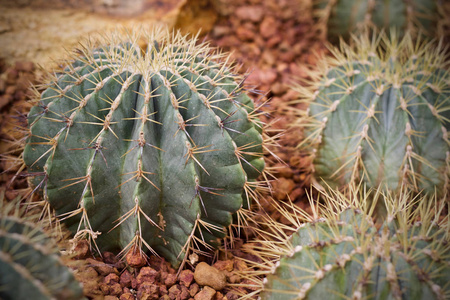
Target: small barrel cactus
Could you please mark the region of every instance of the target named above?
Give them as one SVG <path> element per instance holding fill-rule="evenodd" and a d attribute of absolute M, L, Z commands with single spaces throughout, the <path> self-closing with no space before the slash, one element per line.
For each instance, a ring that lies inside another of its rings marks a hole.
<path fill-rule="evenodd" d="M 268 238 L 253 242 L 256 247 L 249 247 L 251 254 L 262 259 L 263 265 L 255 263 L 253 271 L 247 271 L 246 275 L 253 279 L 253 289 L 257 290 L 262 299 L 292 300 L 297 299 L 434 299 L 444 300 L 450 296 L 450 259 L 448 255 L 450 248 L 448 217 L 439 221 L 439 216 L 445 204 L 432 206 L 426 201 L 420 201 L 419 208 L 411 205 L 411 195 L 402 194 L 402 199 L 388 197 L 384 199 L 389 212 L 387 220 L 381 224 L 374 224 L 371 215 L 374 207 L 365 207 L 366 199 L 369 195 L 360 193 L 355 201 L 338 193 L 325 195 L 327 204 L 320 210 L 315 210 L 315 217 L 310 217 L 309 223 L 299 223 L 300 219 L 309 214 L 294 208 L 282 209 L 282 214 L 294 223 L 292 236 L 287 237 L 285 233 L 286 226 L 272 221 L 267 233 L 260 233 Z M 382 198 L 378 190 L 375 199 Z M 267 276 L 261 281 L 262 275 Z"/>
<path fill-rule="evenodd" d="M 258 111 L 242 86 L 242 80 L 234 74 L 223 54 L 214 52 L 206 45 L 196 45 L 196 40 L 160 29 L 149 31 L 131 32 L 125 37 L 117 32 L 97 42 L 98 46 L 84 45 L 48 85 L 28 115 L 29 126 L 31 133 L 23 154 L 24 160 L 31 175 L 36 175 L 32 183 L 43 191 L 43 195 L 72 232 L 95 240 L 98 249 L 111 251 L 147 248 L 151 251 L 163 256 L 178 267 L 191 243 L 212 245 L 225 236 L 226 229 L 232 222 L 233 214 L 250 203 L 260 185 L 256 180 L 264 170 L 262 125 L 257 117 Z"/>
<path fill-rule="evenodd" d="M 7 204 L 0 198 L 0 298 L 5 300 L 12 299 L 70 299 L 75 300 L 84 298 L 81 286 L 75 279 L 70 269 L 63 265 L 54 239 L 49 235 L 44 221 L 38 221 L 38 215 L 26 213 L 17 207 L 17 200 Z"/>
<path fill-rule="evenodd" d="M 444 196 L 449 190 L 450 158 L 448 132 L 450 125 L 450 79 L 447 58 L 442 47 L 434 47 L 431 43 L 413 42 L 409 36 L 399 40 L 395 36 L 387 37 L 384 33 L 365 34 L 359 38 L 354 37 L 353 46 L 341 43 L 341 50 L 331 49 L 334 57 L 323 59 L 321 69 L 310 75 L 315 79 L 307 86 L 297 88 L 301 98 L 299 102 L 306 103 L 310 107 L 305 111 L 299 111 L 299 125 L 304 128 L 305 139 L 298 147 L 308 152 L 313 163 L 311 168 L 316 180 L 322 179 L 331 187 L 343 187 L 352 182 L 358 183 L 362 179 L 369 187 L 377 187 L 381 185 L 391 190 L 399 190 L 405 186 L 414 191 L 436 192 Z"/>
<path fill-rule="evenodd" d="M 443 34 L 445 18 L 441 1 L 437 0 L 370 0 L 313 0 L 313 13 L 320 27 L 330 40 L 335 41 L 341 36 L 348 38 L 351 33 L 361 29 L 368 25 L 386 29 L 395 28 L 399 32 L 403 33 L 408 32 L 414 36 L 421 33 L 431 37 L 440 36 Z"/>

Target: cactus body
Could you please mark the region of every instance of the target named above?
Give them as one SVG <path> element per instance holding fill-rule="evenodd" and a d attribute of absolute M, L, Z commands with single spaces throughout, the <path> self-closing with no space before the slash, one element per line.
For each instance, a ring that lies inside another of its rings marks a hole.
<path fill-rule="evenodd" d="M 96 241 L 100 249 L 113 251 L 142 245 L 165 257 L 176 267 L 184 257 L 186 248 L 196 232 L 200 241 L 210 244 L 225 236 L 225 228 L 231 224 L 233 213 L 248 204 L 252 184 L 263 170 L 262 137 L 259 120 L 255 117 L 253 104 L 227 65 L 219 61 L 224 55 L 212 53 L 208 46 L 195 46 L 196 41 L 160 30 L 141 34 L 147 45 L 145 53 L 138 46 L 136 37 L 130 37 L 131 41 L 126 43 L 115 35 L 97 48 L 86 47 L 49 86 L 42 94 L 39 104 L 29 112 L 31 135 L 24 152 L 24 159 L 31 172 L 35 172 L 34 184 L 43 187 L 43 194 L 59 216 L 71 216 L 64 222 L 72 232 L 101 232 Z"/>
<path fill-rule="evenodd" d="M 302 112 L 298 122 L 305 128 L 306 137 L 301 146 L 309 152 L 313 161 L 314 178 L 322 179 L 332 187 L 342 187 L 352 182 L 358 182 L 362 178 L 368 186 L 375 187 L 380 185 L 394 191 L 406 186 L 415 191 L 438 192 L 442 195 L 447 194 L 449 175 L 449 149 L 448 132 L 450 125 L 450 98 L 448 61 L 440 48 L 434 49 L 432 44 L 414 44 L 408 36 L 399 41 L 393 36 L 390 40 L 382 34 L 372 40 L 366 35 L 354 41 L 356 46 L 352 47 L 342 44 L 341 51 L 333 50 L 336 59 L 324 61 L 323 69 L 314 75 L 317 80 L 307 88 L 299 88 L 303 101 L 309 104 L 307 115 Z"/>
<path fill-rule="evenodd" d="M 23 211 L 17 210 L 11 214 L 7 213 L 14 211 L 0 204 L 0 252 L 0 299 L 12 299 L 81 299 L 83 295 L 80 284 L 76 281 L 70 269 L 63 265 L 58 254 L 58 250 L 54 242 L 42 228 L 40 224 L 35 217 L 24 216 Z"/>
<path fill-rule="evenodd" d="M 441 217 L 447 203 L 437 202 L 435 198 L 425 200 L 416 199 L 405 193 L 395 196 L 387 194 L 382 195 L 379 190 L 372 193 L 352 190 L 352 195 L 348 197 L 338 192 L 322 192 L 324 203 L 313 204 L 313 216 L 293 206 L 286 208 L 279 207 L 279 212 L 293 223 L 285 225 L 271 219 L 259 223 L 269 225 L 267 229 L 258 229 L 260 238 L 247 248 L 253 257 L 259 257 L 260 261 L 254 263 L 254 271 L 246 271 L 245 278 L 253 278 L 253 289 L 260 292 L 261 299 L 277 300 L 306 299 L 449 299 L 450 259 L 448 255 L 450 248 L 448 215 Z M 374 223 L 372 217 L 375 205 L 368 206 L 369 198 L 384 202 L 388 212 L 386 220 Z M 289 237 L 285 231 L 292 233 Z"/>
<path fill-rule="evenodd" d="M 433 227 L 428 237 L 424 236 L 419 225 L 411 225 L 406 232 L 402 232 L 394 221 L 385 224 L 379 232 L 375 226 L 361 220 L 361 212 L 351 209 L 342 213 L 337 219 L 330 222 L 323 221 L 313 224 L 308 224 L 298 230 L 290 239 L 295 251 L 291 257 L 283 257 L 273 274 L 268 275 L 265 287 L 267 291 L 262 293 L 262 299 L 340 299 L 344 296 L 354 299 L 364 299 L 371 297 L 378 299 L 445 299 L 449 292 L 448 285 L 450 278 L 450 259 L 440 250 L 440 256 L 433 252 L 433 247 L 439 248 L 436 244 L 444 242 L 443 248 L 449 250 L 448 241 L 444 239 L 444 232 Z M 410 243 L 408 250 L 405 241 Z"/>
<path fill-rule="evenodd" d="M 314 13 L 319 23 L 327 33 L 328 38 L 335 41 L 341 36 L 348 38 L 350 34 L 369 25 L 385 29 L 396 28 L 396 30 L 402 34 L 407 31 L 411 34 L 416 35 L 419 31 L 428 36 L 435 37 L 437 29 L 441 25 L 437 23 L 439 19 L 440 2 L 433 0 L 416 0 L 412 1 L 400 0 L 326 0 L 315 0 L 313 8 Z"/>

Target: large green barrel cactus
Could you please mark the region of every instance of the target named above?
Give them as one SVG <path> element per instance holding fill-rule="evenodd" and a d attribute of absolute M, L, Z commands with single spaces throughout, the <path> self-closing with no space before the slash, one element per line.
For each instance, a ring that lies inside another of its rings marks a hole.
<path fill-rule="evenodd" d="M 374 224 L 371 217 L 373 209 L 365 206 L 367 196 L 362 193 L 354 196 L 360 200 L 350 199 L 336 193 L 325 196 L 328 202 L 325 207 L 306 223 L 297 222 L 308 213 L 284 210 L 283 214 L 290 220 L 296 220 L 290 230 L 295 230 L 290 237 L 285 236 L 286 225 L 272 223 L 268 233 L 261 233 L 269 239 L 254 242 L 257 247 L 252 247 L 251 254 L 261 258 L 266 263 L 262 266 L 255 263 L 252 278 L 255 290 L 260 291 L 261 299 L 293 300 L 298 299 L 412 299 L 448 299 L 450 295 L 450 258 L 448 254 L 450 250 L 450 240 L 448 222 L 448 216 L 439 222 L 442 205 L 434 207 L 425 201 L 421 201 L 418 208 L 411 205 L 411 196 L 403 194 L 401 199 L 388 198 L 386 205 L 389 209 L 388 219 L 381 224 Z M 255 276 L 267 275 L 262 281 Z M 375 198 L 381 198 L 379 193 Z"/>
<path fill-rule="evenodd" d="M 433 37 L 443 34 L 443 24 L 445 20 L 443 9 L 443 1 L 434 0 L 344 0 L 313 0 L 313 13 L 317 20 L 318 24 L 323 31 L 327 33 L 328 38 L 335 41 L 341 36 L 348 38 L 350 34 L 367 26 L 373 26 L 386 29 L 394 28 L 401 33 L 409 32 L 409 34 L 417 35 L 419 32 L 428 36 Z"/>
<path fill-rule="evenodd" d="M 353 40 L 354 47 L 343 43 L 340 50 L 332 49 L 333 58 L 324 58 L 320 69 L 310 76 L 315 79 L 305 87 L 298 86 L 300 101 L 310 106 L 306 111 L 299 111 L 299 124 L 305 129 L 305 140 L 298 146 L 309 154 L 312 161 L 312 171 L 317 180 L 323 180 L 332 187 L 343 187 L 352 182 L 359 182 L 362 178 L 368 186 L 375 187 L 382 185 L 391 190 L 398 190 L 405 186 L 414 191 L 434 192 L 435 188 L 442 196 L 447 193 L 449 186 L 450 159 L 448 133 L 450 126 L 450 78 L 448 68 L 448 60 L 442 47 L 435 47 L 430 43 L 412 42 L 409 36 L 399 40 L 392 36 L 388 38 L 384 33 L 371 36 L 367 34 Z"/>
<path fill-rule="evenodd" d="M 95 242 L 101 251 L 125 249 L 143 246 L 165 257 L 175 266 L 181 262 L 196 233 L 196 241 L 210 244 L 225 236 L 225 228 L 231 224 L 234 213 L 243 207 L 247 207 L 255 193 L 256 179 L 264 170 L 262 129 L 253 102 L 242 88 L 242 80 L 232 72 L 223 54 L 213 52 L 207 45 L 196 45 L 196 40 L 162 30 L 155 30 L 150 32 L 132 33 L 123 39 L 117 32 L 99 42 L 98 46 L 84 45 L 79 52 L 49 84 L 28 117 L 31 133 L 23 155 L 30 172 L 36 176 L 33 182 L 43 190 L 43 195 L 72 232 L 97 237 Z M 145 50 L 139 47 L 138 43 L 145 45 Z"/>
<path fill-rule="evenodd" d="M 16 202 L 7 204 L 3 203 L 4 199 L 0 199 L 0 298 L 5 300 L 12 299 L 38 299 L 42 300 L 53 299 L 81 299 L 83 295 L 82 288 L 68 268 L 62 264 L 55 241 L 44 229 L 44 223 L 38 220 L 38 215 L 25 214 L 24 210 L 16 208 Z"/>

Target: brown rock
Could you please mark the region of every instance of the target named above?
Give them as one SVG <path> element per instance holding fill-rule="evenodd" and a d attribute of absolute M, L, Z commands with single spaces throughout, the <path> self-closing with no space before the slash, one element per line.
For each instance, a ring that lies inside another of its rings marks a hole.
<path fill-rule="evenodd" d="M 278 45 L 281 41 L 282 39 L 281 35 L 277 35 L 279 34 L 273 36 L 266 42 L 266 46 L 269 48 L 273 48 Z"/>
<path fill-rule="evenodd" d="M 14 69 L 10 68 L 6 73 L 6 83 L 9 85 L 13 85 L 18 77 L 18 71 Z"/>
<path fill-rule="evenodd" d="M 120 281 L 119 281 L 122 287 L 127 287 L 127 288 L 131 287 L 131 284 L 133 276 L 131 274 L 127 269 L 125 269 L 120 276 Z"/>
<path fill-rule="evenodd" d="M 5 94 L 8 95 L 14 95 L 16 91 L 17 87 L 14 85 L 9 85 L 5 90 Z"/>
<path fill-rule="evenodd" d="M 234 266 L 234 261 L 232 260 L 226 260 L 222 261 L 218 261 L 212 266 L 221 271 L 226 271 L 230 272 L 233 270 Z"/>
<path fill-rule="evenodd" d="M 185 300 L 189 298 L 190 294 L 188 287 L 187 287 L 183 285 L 180 286 L 181 290 L 180 296 L 179 294 L 181 300 Z"/>
<path fill-rule="evenodd" d="M 76 241 L 76 246 L 75 244 L 74 251 L 75 255 L 74 258 L 78 259 L 82 259 L 87 257 L 90 252 L 90 248 L 89 243 L 87 240 L 84 239 Z"/>
<path fill-rule="evenodd" d="M 216 292 L 215 290 L 207 286 L 205 286 L 199 293 L 195 295 L 194 299 L 197 300 L 212 300 Z"/>
<path fill-rule="evenodd" d="M 112 273 L 108 275 L 104 278 L 104 282 L 107 284 L 118 283 L 119 281 L 119 276 L 116 274 Z"/>
<path fill-rule="evenodd" d="M 242 278 L 241 276 L 234 273 L 232 273 L 230 272 L 227 276 L 227 278 L 228 282 L 233 283 L 238 283 L 240 282 Z"/>
<path fill-rule="evenodd" d="M 19 77 L 16 82 L 16 85 L 18 89 L 24 90 L 29 88 L 34 80 L 34 76 L 33 74 L 23 73 L 19 75 Z"/>
<path fill-rule="evenodd" d="M 19 62 L 16 62 L 15 65 L 15 69 L 19 71 L 28 72 L 33 72 L 35 67 L 33 62 L 29 61 L 23 61 Z"/>
<path fill-rule="evenodd" d="M 140 299 L 158 299 L 160 295 L 159 285 L 152 283 L 144 282 L 144 283 L 140 285 L 138 290 L 137 293 L 137 298 Z"/>
<path fill-rule="evenodd" d="M 295 188 L 295 184 L 293 180 L 291 179 L 287 179 L 281 176 L 278 180 L 273 182 L 274 198 L 279 200 L 283 200 L 287 198 L 287 194 L 288 194 Z"/>
<path fill-rule="evenodd" d="M 106 295 L 104 298 L 104 300 L 118 300 L 120 299 L 115 296 L 110 295 Z M 122 299 L 122 298 L 123 297 L 119 298 Z"/>
<path fill-rule="evenodd" d="M 261 70 L 260 75 L 260 79 L 262 84 L 270 85 L 271 84 L 275 81 L 277 77 L 277 73 L 275 69 L 264 69 L 266 70 Z"/>
<path fill-rule="evenodd" d="M 169 292 L 168 295 L 170 298 L 171 299 L 175 299 L 181 294 L 181 290 L 179 285 L 175 285 L 171 287 L 168 291 Z"/>
<path fill-rule="evenodd" d="M 228 35 L 230 36 L 226 36 L 216 41 L 218 47 L 235 47 L 239 45 L 240 45 L 241 41 L 234 35 Z"/>
<path fill-rule="evenodd" d="M 301 198 L 304 194 L 305 193 L 304 188 L 298 187 L 299 188 L 295 188 L 290 194 L 289 193 L 291 201 L 295 202 L 296 200 Z"/>
<path fill-rule="evenodd" d="M 99 287 L 103 294 L 107 294 L 105 295 L 109 294 L 110 290 L 109 284 L 108 286 L 107 284 L 102 282 L 102 283 L 99 284 Z"/>
<path fill-rule="evenodd" d="M 194 273 L 190 270 L 184 270 L 180 272 L 179 278 L 179 282 L 185 286 L 185 287 L 189 287 L 192 282 L 194 279 Z"/>
<path fill-rule="evenodd" d="M 264 12 L 263 7 L 259 6 L 241 6 L 236 9 L 236 16 L 240 19 L 246 21 L 248 20 L 254 22 L 260 22 L 264 14 Z"/>
<path fill-rule="evenodd" d="M 105 276 L 112 273 L 117 274 L 119 273 L 117 269 L 114 267 L 106 264 L 102 262 L 96 262 L 98 263 L 93 265 L 94 268 L 100 275 Z"/>
<path fill-rule="evenodd" d="M 123 293 L 120 297 L 120 300 L 135 300 L 135 299 L 134 295 L 128 292 L 127 293 Z"/>
<path fill-rule="evenodd" d="M 261 23 L 259 28 L 261 36 L 267 39 L 271 38 L 273 36 L 277 33 L 279 24 L 275 18 L 271 16 L 266 16 L 262 22 Z"/>
<path fill-rule="evenodd" d="M 143 266 L 146 264 L 146 260 L 144 254 L 140 251 L 129 251 L 126 256 L 126 260 L 128 265 L 132 267 L 138 268 Z"/>
<path fill-rule="evenodd" d="M 192 283 L 194 284 L 191 284 L 189 291 L 190 292 L 190 296 L 193 297 L 198 293 L 199 289 L 200 289 L 198 284 L 196 283 Z"/>
<path fill-rule="evenodd" d="M 109 286 L 109 294 L 112 295 L 119 296 L 122 292 L 122 288 L 120 284 L 116 282 L 110 285 Z"/>
<path fill-rule="evenodd" d="M 8 200 L 12 200 L 18 197 L 19 196 L 19 192 L 16 190 L 8 189 L 7 191 L 6 189 L 5 195 Z"/>
<path fill-rule="evenodd" d="M 74 273 L 75 278 L 80 282 L 83 283 L 83 294 L 86 296 L 92 297 L 93 298 L 104 294 L 100 289 L 99 284 L 100 278 L 98 274 L 95 270 L 94 268 L 90 267 L 83 266 L 76 270 Z"/>
<path fill-rule="evenodd" d="M 233 292 L 231 291 L 229 292 L 224 296 L 229 300 L 236 300 L 240 297 Z"/>
<path fill-rule="evenodd" d="M 293 170 L 290 167 L 280 163 L 277 163 L 274 168 L 276 169 L 276 171 L 279 175 L 279 177 L 292 178 L 294 174 Z"/>
<path fill-rule="evenodd" d="M 245 261 L 239 260 L 235 260 L 234 264 L 234 268 L 239 271 L 244 271 L 248 269 L 248 267 Z"/>
<path fill-rule="evenodd" d="M 103 261 L 108 264 L 115 264 L 119 261 L 116 255 L 111 252 L 105 252 L 101 255 L 103 256 Z"/>
<path fill-rule="evenodd" d="M 230 33 L 230 28 L 229 26 L 225 26 L 217 25 L 218 26 L 214 26 L 212 33 L 213 36 L 217 38 L 217 37 L 221 37 Z"/>
<path fill-rule="evenodd" d="M 3 94 L 4 93 L 6 88 L 6 84 L 5 79 L 4 81 L 1 77 L 0 80 L 0 94 Z"/>
<path fill-rule="evenodd" d="M 262 58 L 261 56 L 262 61 L 264 61 L 267 65 L 271 66 L 275 65 L 276 61 L 277 61 L 275 56 L 272 50 L 268 49 L 266 49 L 262 54 Z"/>
<path fill-rule="evenodd" d="M 177 281 L 177 277 L 176 274 L 169 274 L 165 273 L 167 274 L 166 280 L 165 278 L 164 284 L 169 287 L 173 286 L 176 282 Z"/>
<path fill-rule="evenodd" d="M 168 293 L 167 286 L 165 285 L 161 285 L 159 286 L 160 292 L 161 297 L 163 295 L 168 295 Z"/>
<path fill-rule="evenodd" d="M 241 26 L 237 28 L 236 33 L 237 37 L 242 40 L 244 41 L 248 41 L 253 40 L 255 36 L 255 32 L 247 27 L 243 26 Z"/>
<path fill-rule="evenodd" d="M 216 300 L 224 300 L 223 297 L 224 299 L 224 295 L 220 292 L 216 292 L 216 294 L 215 294 L 213 299 Z"/>
<path fill-rule="evenodd" d="M 159 276 L 159 274 L 157 271 L 150 267 L 142 267 L 137 277 L 136 278 L 138 286 L 145 282 L 148 283 L 155 283 L 157 280 Z"/>
<path fill-rule="evenodd" d="M 6 106 L 7 105 L 13 100 L 13 96 L 12 95 L 4 94 L 6 95 L 1 95 L 0 98 L 0 109 Z"/>
<path fill-rule="evenodd" d="M 204 262 L 200 262 L 195 268 L 194 277 L 196 282 L 200 285 L 212 287 L 216 290 L 222 290 L 226 285 L 226 275 L 220 271 Z"/>

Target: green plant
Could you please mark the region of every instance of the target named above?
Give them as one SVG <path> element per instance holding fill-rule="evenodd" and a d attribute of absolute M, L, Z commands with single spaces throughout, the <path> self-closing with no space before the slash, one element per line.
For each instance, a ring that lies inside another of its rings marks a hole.
<path fill-rule="evenodd" d="M 122 249 L 123 253 L 144 247 L 167 258 L 176 267 L 185 257 L 186 249 L 193 244 L 203 243 L 208 247 L 219 242 L 237 211 L 250 205 L 251 199 L 257 197 L 259 184 L 256 180 L 264 170 L 262 125 L 258 117 L 259 111 L 242 87 L 243 81 L 229 68 L 229 57 L 214 51 L 206 45 L 196 45 L 196 40 L 163 30 L 144 31 L 123 35 L 115 33 L 92 44 L 83 45 L 78 52 L 47 85 L 42 95 L 38 95 L 38 105 L 31 110 L 28 117 L 31 133 L 23 154 L 24 160 L 31 175 L 35 175 L 33 185 L 41 189 L 44 197 L 74 234 L 94 240 L 99 249 L 113 251 Z"/>
<path fill-rule="evenodd" d="M 81 286 L 75 279 L 70 269 L 62 264 L 54 237 L 54 231 L 50 231 L 45 221 L 39 221 L 39 215 L 26 213 L 24 209 L 19 207 L 18 200 L 7 204 L 1 194 L 0 201 L 0 298 L 5 300 L 10 299 L 81 299 L 83 295 Z"/>
<path fill-rule="evenodd" d="M 403 35 L 406 32 L 415 36 L 419 33 L 432 37 L 443 35 L 445 17 L 443 5 L 439 0 L 416 0 L 412 1 L 400 0 L 313 0 L 313 14 L 317 20 L 319 28 L 327 35 L 329 39 L 336 41 L 341 36 L 347 39 L 355 30 L 359 30 L 369 25 L 388 30 L 394 28 Z"/>
<path fill-rule="evenodd" d="M 291 204 L 287 209 L 278 205 L 278 211 L 288 220 L 290 225 L 284 225 L 270 219 L 258 223 L 268 225 L 258 230 L 260 239 L 248 245 L 246 250 L 254 257 L 259 257 L 259 262 L 249 262 L 251 269 L 243 273 L 247 278 L 251 278 L 251 287 L 264 299 L 356 299 L 447 299 L 450 295 L 450 236 L 448 214 L 444 218 L 440 217 L 448 204 L 435 198 L 430 201 L 412 198 L 411 194 L 403 193 L 399 196 L 382 195 L 379 190 L 368 192 L 354 190 L 350 197 L 335 191 L 322 193 L 325 204 L 311 202 L 314 214 L 310 215 Z M 376 205 L 368 205 L 370 199 L 383 201 L 388 209 L 388 216 L 386 220 L 377 224 L 371 219 Z"/>
<path fill-rule="evenodd" d="M 315 179 L 322 179 L 333 188 L 340 187 L 363 180 L 369 187 L 387 186 L 389 190 L 398 190 L 405 186 L 417 192 L 423 190 L 428 193 L 437 191 L 441 195 L 446 196 L 449 188 L 450 161 L 448 133 L 450 125 L 450 98 L 448 60 L 442 43 L 436 46 L 431 43 L 415 42 L 408 36 L 398 40 L 393 32 L 390 37 L 383 33 L 365 34 L 358 38 L 353 36 L 353 46 L 342 43 L 340 49 L 331 48 L 333 57 L 323 59 L 318 70 L 310 74 L 313 80 L 305 86 L 298 86 L 297 90 L 302 98 L 298 101 L 308 105 L 309 109 L 299 111 L 298 125 L 304 128 L 305 138 L 299 146 L 308 153 L 312 162 L 311 169 Z"/>

